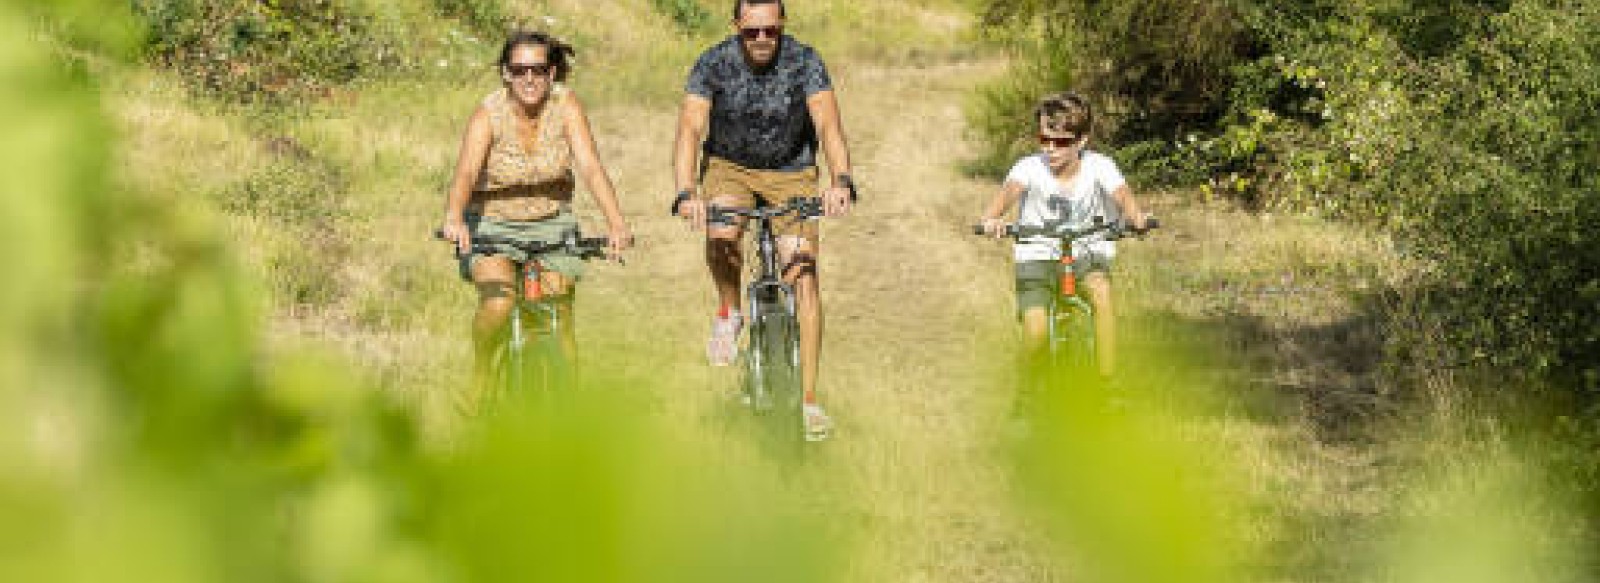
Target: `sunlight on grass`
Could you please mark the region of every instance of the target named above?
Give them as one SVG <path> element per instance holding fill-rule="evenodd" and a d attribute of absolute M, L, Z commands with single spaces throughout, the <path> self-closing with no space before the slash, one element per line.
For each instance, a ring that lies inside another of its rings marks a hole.
<path fill-rule="evenodd" d="M 628 266 L 597 265 L 579 300 L 587 384 L 549 400 L 509 401 L 482 418 L 458 419 L 452 407 L 468 358 L 463 331 L 474 301 L 444 251 L 428 239 L 460 125 L 482 85 L 371 83 L 344 101 L 240 119 L 163 86 L 165 73 L 116 73 L 98 89 L 36 44 L 30 18 L 0 7 L 0 185 L 0 243 L 15 251 L 0 284 L 0 516 L 0 581 L 795 581 L 1365 581 L 1582 581 L 1579 511 L 1521 446 L 1488 447 L 1477 437 L 1392 437 L 1402 455 L 1358 494 L 1338 476 L 1337 447 L 1280 409 L 1236 347 L 1271 334 L 1237 329 L 1201 309 L 1126 316 L 1127 398 L 1117 400 L 1074 377 L 1058 378 L 1027 438 L 1008 442 L 998 434 L 1012 390 L 1015 341 L 1001 248 L 957 236 L 974 185 L 943 166 L 925 144 L 955 144 L 956 109 L 879 94 L 860 101 L 865 119 L 902 107 L 925 124 L 874 119 L 872 157 L 915 162 L 886 179 L 851 222 L 828 224 L 830 275 L 825 294 L 843 308 L 830 323 L 828 399 L 842 424 L 839 440 L 798 449 L 763 442 L 759 419 L 732 401 L 738 372 L 702 365 L 703 313 L 681 308 L 710 290 L 662 284 L 701 278 L 696 239 L 656 209 L 648 191 L 663 178 L 672 102 L 631 92 L 656 77 L 601 82 L 632 70 L 594 66 L 596 110 L 612 113 L 610 144 L 641 209 L 630 215 L 650 238 Z M 1292 274 L 1316 283 L 1370 268 L 1328 265 L 1379 248 L 1380 243 L 1342 242 L 1336 227 L 1308 223 L 1237 241 L 1214 232 L 1238 223 L 1203 211 L 1171 224 L 1202 240 L 1132 242 L 1125 259 L 1135 307 L 1174 302 L 1163 277 L 1186 268 L 1223 280 Z M 947 87 L 848 32 L 883 20 L 888 41 L 945 34 L 937 8 L 825 2 L 796 21 L 877 68 L 860 73 L 880 90 L 920 95 Z M 552 2 L 544 5 L 620 58 L 665 43 L 672 94 L 699 40 L 660 30 L 629 39 L 597 23 L 631 16 L 656 28 L 643 3 Z M 1357 567 L 1276 556 L 1316 545 Z M 1274 315 L 1270 293 L 1250 304 Z M 126 55 L 113 38 L 97 51 Z M 1287 310 L 1278 324 L 1311 321 Z"/>

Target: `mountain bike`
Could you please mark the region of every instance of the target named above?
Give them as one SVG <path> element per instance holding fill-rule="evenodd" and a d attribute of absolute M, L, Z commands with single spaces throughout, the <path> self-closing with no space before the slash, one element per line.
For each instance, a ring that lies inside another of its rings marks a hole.
<path fill-rule="evenodd" d="M 1055 239 L 1060 242 L 1062 253 L 1058 266 L 1059 271 L 1052 300 L 1047 307 L 1047 334 L 1048 364 L 1053 370 L 1061 372 L 1082 373 L 1092 370 L 1096 363 L 1096 351 L 1093 304 L 1082 290 L 1077 286 L 1073 245 L 1099 236 L 1104 240 L 1113 241 L 1159 228 L 1159 222 L 1153 217 L 1148 217 L 1142 230 L 1120 222 L 1109 223 L 1097 215 L 1087 227 L 1073 228 L 1062 222 L 1036 226 L 1011 224 L 1004 227 L 1004 236 L 1013 239 Z M 982 225 L 973 225 L 973 233 L 980 235 L 988 234 Z"/>
<path fill-rule="evenodd" d="M 743 395 L 752 409 L 761 415 L 772 417 L 775 424 L 787 433 L 794 428 L 801 428 L 801 435 L 811 441 L 813 437 L 804 433 L 803 408 L 799 350 L 799 333 L 794 287 L 781 277 L 776 242 L 771 223 L 774 218 L 791 214 L 799 220 L 813 220 L 824 215 L 821 198 L 795 198 L 782 205 L 770 206 L 759 204 L 753 209 L 728 208 L 712 206 L 707 208 L 707 223 L 732 227 L 741 216 L 755 222 L 754 243 L 759 261 L 746 290 L 748 333 L 746 346 L 741 356 L 744 377 L 742 385 Z"/>
<path fill-rule="evenodd" d="M 529 260 L 515 263 L 516 274 L 513 292 L 514 305 L 498 343 L 491 355 L 485 406 L 503 396 L 544 395 L 571 386 L 574 380 L 574 364 L 561 346 L 563 329 L 567 325 L 554 297 L 544 291 L 540 279 L 545 269 L 538 258 L 549 253 L 563 251 L 586 260 L 606 256 L 608 241 L 606 237 L 584 238 L 574 228 L 555 241 L 521 241 L 485 235 L 472 237 L 472 252 L 490 255 L 498 254 L 503 247 L 511 247 L 525 253 Z M 443 239 L 443 231 L 435 231 L 435 237 Z"/>

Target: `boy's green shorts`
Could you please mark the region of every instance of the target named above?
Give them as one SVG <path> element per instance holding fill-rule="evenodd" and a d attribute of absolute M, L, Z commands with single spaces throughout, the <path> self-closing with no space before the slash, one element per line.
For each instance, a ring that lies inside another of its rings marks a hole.
<path fill-rule="evenodd" d="M 1033 261 L 1020 261 L 1015 264 L 1015 284 L 1017 315 L 1020 320 L 1023 312 L 1033 308 L 1047 309 L 1058 292 L 1061 263 L 1055 260 L 1037 260 Z M 1100 272 L 1110 277 L 1111 260 L 1097 253 L 1086 253 L 1072 264 L 1080 283 L 1089 273 Z"/>
<path fill-rule="evenodd" d="M 484 235 L 524 242 L 558 242 L 570 231 L 578 229 L 579 225 L 577 218 L 568 208 L 556 215 L 539 221 L 508 221 L 469 214 L 464 217 L 473 238 Z M 563 251 L 540 254 L 539 261 L 544 268 L 558 272 L 575 281 L 583 275 L 585 267 L 584 262 L 580 257 Z M 510 245 L 494 245 L 495 253 L 485 254 L 473 253 L 459 257 L 459 272 L 463 280 L 472 281 L 471 270 L 472 263 L 479 257 L 487 255 L 502 255 L 518 263 L 527 262 L 528 256 Z"/>
<path fill-rule="evenodd" d="M 1017 314 L 1020 319 L 1022 312 L 1036 308 L 1043 309 L 1048 308 L 1058 289 L 1060 268 L 1060 262 L 1053 260 L 1041 260 L 1037 261 L 1020 261 L 1015 264 L 1015 285 Z"/>

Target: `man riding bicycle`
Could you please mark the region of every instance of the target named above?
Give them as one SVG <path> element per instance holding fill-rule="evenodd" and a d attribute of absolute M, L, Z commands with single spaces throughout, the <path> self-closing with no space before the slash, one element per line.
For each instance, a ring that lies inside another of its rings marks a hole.
<path fill-rule="evenodd" d="M 777 206 L 793 198 L 814 196 L 817 183 L 816 156 L 819 144 L 827 157 L 830 181 L 822 196 L 826 216 L 841 216 L 850 210 L 853 192 L 849 157 L 831 81 L 821 57 L 811 48 L 784 34 L 785 11 L 781 0 L 735 0 L 733 12 L 735 34 L 701 54 L 689 75 L 674 150 L 674 174 L 678 193 L 672 208 L 696 229 L 707 229 L 706 260 L 720 300 L 706 350 L 711 364 L 724 367 L 734 360 L 743 319 L 739 311 L 743 224 L 706 226 L 707 205 L 749 209 L 758 201 Z M 796 289 L 804 417 L 808 434 L 826 435 L 832 423 L 816 399 L 817 373 L 823 326 L 817 271 L 819 249 L 816 223 L 791 216 L 774 220 L 783 275 Z"/>

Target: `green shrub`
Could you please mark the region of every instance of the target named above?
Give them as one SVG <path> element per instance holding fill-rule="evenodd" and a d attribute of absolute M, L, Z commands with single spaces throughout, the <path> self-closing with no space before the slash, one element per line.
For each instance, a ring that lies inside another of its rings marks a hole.
<path fill-rule="evenodd" d="M 498 0 L 434 0 L 434 4 L 440 13 L 457 19 L 480 34 L 496 35 L 503 34 L 510 22 L 504 3 Z"/>
<path fill-rule="evenodd" d="M 134 11 L 147 30 L 146 53 L 176 71 L 194 87 L 206 93 L 237 101 L 285 99 L 322 92 L 334 86 L 351 82 L 386 69 L 405 66 L 400 37 L 370 12 L 367 3 L 331 0 L 135 0 Z"/>
<path fill-rule="evenodd" d="M 1014 157 L 1031 96 L 1070 85 L 1089 93 L 1107 116 L 1099 135 L 1139 186 L 1198 186 L 1206 196 L 1229 196 L 1260 205 L 1388 226 L 1411 255 L 1433 266 L 1417 277 L 1395 318 L 1431 320 L 1431 324 L 1396 328 L 1395 354 L 1414 354 L 1417 343 L 1439 343 L 1435 365 L 1470 366 L 1504 377 L 1554 380 L 1561 386 L 1600 392 L 1600 238 L 1594 230 L 1600 165 L 1600 12 L 1593 4 L 1566 0 L 1361 1 L 1145 3 L 1074 0 L 990 0 L 988 18 L 993 35 L 1025 57 L 1013 76 L 978 93 L 973 122 L 988 144 L 982 166 L 993 167 Z M 1417 338 L 1415 330 L 1440 330 L 1443 338 Z"/>
<path fill-rule="evenodd" d="M 698 34 L 707 32 L 715 28 L 716 22 L 711 13 L 697 0 L 651 0 L 651 6 L 658 12 L 670 18 L 678 27 L 681 31 L 691 34 Z"/>

